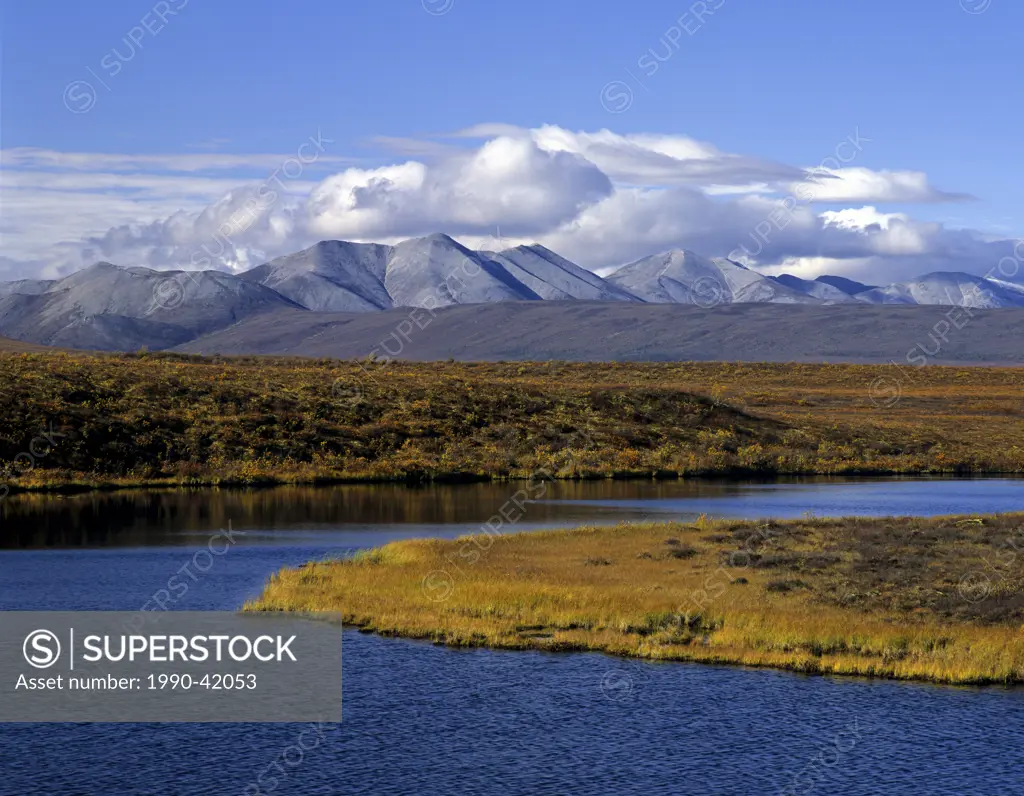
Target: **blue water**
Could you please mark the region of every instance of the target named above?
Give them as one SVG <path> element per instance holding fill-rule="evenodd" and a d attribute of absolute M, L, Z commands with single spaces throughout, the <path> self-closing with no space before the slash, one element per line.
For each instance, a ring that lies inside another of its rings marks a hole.
<path fill-rule="evenodd" d="M 814 677 L 739 668 L 623 661 L 599 655 L 463 651 L 345 631 L 345 722 L 321 728 L 315 748 L 288 756 L 306 725 L 0 725 L 0 794 L 412 794 L 483 793 L 619 794 L 1024 794 L 1024 689 L 964 688 Z M 590 518 L 689 515 L 706 511 L 717 516 L 779 516 L 863 513 L 972 513 L 1021 508 L 1022 481 L 923 481 L 738 485 L 715 497 L 664 493 L 665 486 L 621 486 L 613 502 L 595 486 L 594 506 L 577 489 L 563 517 L 557 504 L 546 507 L 541 526 Z M 0 606 L 7 610 L 137 610 L 201 549 L 195 520 L 166 521 L 140 545 L 98 547 L 0 550 Z M 280 567 L 348 553 L 355 547 L 440 527 L 450 536 L 479 521 L 473 513 L 450 523 L 379 522 L 379 507 L 365 516 L 347 516 L 332 530 L 329 523 L 311 523 L 301 508 L 271 529 L 252 516 L 253 536 L 216 559 L 171 609 L 231 610 L 259 592 L 267 576 Z M 277 764 L 276 780 L 258 791 L 255 778 Z M 214 503 L 224 496 L 196 494 L 192 500 Z M 102 523 L 104 511 L 93 506 L 92 522 Z M 485 520 L 491 499 L 479 506 Z M 218 514 L 207 505 L 199 515 Z"/>
<path fill-rule="evenodd" d="M 617 499 L 548 500 L 544 502 L 608 510 L 614 513 L 640 511 L 651 518 L 664 519 L 660 514 L 691 517 L 701 513 L 719 517 L 756 518 L 760 517 L 793 518 L 809 515 L 826 516 L 911 516 L 1009 512 L 1024 510 L 1024 481 L 1015 479 L 901 480 L 892 481 L 859 479 L 843 482 L 840 489 L 835 481 L 813 481 L 783 484 L 742 484 L 727 493 Z"/>

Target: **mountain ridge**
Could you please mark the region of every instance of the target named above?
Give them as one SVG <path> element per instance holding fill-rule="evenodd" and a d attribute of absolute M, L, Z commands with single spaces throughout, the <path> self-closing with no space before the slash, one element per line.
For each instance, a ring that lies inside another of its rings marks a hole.
<path fill-rule="evenodd" d="M 220 271 L 161 271 L 139 266 L 125 267 L 102 261 L 60 279 L 0 282 L 0 335 L 30 343 L 102 350 L 171 349 L 270 312 L 296 310 L 314 313 L 378 313 L 402 307 L 438 308 L 455 305 L 555 301 L 608 302 L 620 304 L 684 304 L 706 309 L 734 304 L 837 305 L 937 305 L 985 309 L 1024 308 L 1024 285 L 957 272 L 933 272 L 903 283 L 875 287 L 828 274 L 809 281 L 789 274 L 770 276 L 725 258 L 707 258 L 686 249 L 672 249 L 625 264 L 601 277 L 538 243 L 493 251 L 473 251 L 442 232 L 389 245 L 327 240 L 237 274 Z"/>

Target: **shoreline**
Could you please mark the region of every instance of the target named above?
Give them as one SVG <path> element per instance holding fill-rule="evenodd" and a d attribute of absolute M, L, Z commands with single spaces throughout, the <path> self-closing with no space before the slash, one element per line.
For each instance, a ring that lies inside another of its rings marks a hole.
<path fill-rule="evenodd" d="M 104 494 L 145 490 L 164 491 L 262 490 L 284 487 L 327 487 L 349 485 L 401 485 L 413 488 L 436 485 L 452 486 L 478 484 L 525 484 L 539 479 L 533 475 L 519 475 L 511 476 L 452 473 L 428 478 L 401 476 L 320 476 L 307 479 L 257 478 L 248 480 L 215 478 L 185 481 L 176 481 L 169 478 L 138 481 L 121 481 L 106 479 L 86 479 L 62 481 L 38 485 L 28 485 L 0 481 L 0 505 L 6 497 L 33 495 L 69 495 Z M 966 470 L 962 468 L 913 470 L 855 468 L 824 471 L 768 471 L 733 468 L 682 474 L 664 472 L 578 475 L 570 476 L 549 475 L 544 480 L 555 482 L 576 483 L 606 481 L 676 481 L 699 480 L 730 482 L 763 481 L 767 483 L 789 478 L 858 478 L 883 480 L 928 478 L 955 480 L 988 479 L 1024 479 L 1024 470 Z"/>
<path fill-rule="evenodd" d="M 957 685 L 1024 684 L 1024 646 L 1018 585 L 1024 577 L 1024 560 L 1008 559 L 1005 551 L 1024 538 L 1024 513 L 964 517 L 846 518 L 825 520 L 672 522 L 595 526 L 494 536 L 479 533 L 454 540 L 404 540 L 366 551 L 347 561 L 312 563 L 273 574 L 260 597 L 245 604 L 244 611 L 338 611 L 346 626 L 383 635 L 428 641 L 447 646 L 516 650 L 600 652 L 630 658 L 772 668 L 806 674 L 873 677 Z M 1001 580 L 976 581 L 985 563 L 998 554 L 1005 565 Z"/>
<path fill-rule="evenodd" d="M 534 478 L 585 479 L 771 478 L 783 476 L 1024 475 L 1024 418 L 1019 411 L 1024 370 L 923 369 L 894 393 L 879 391 L 893 376 L 887 366 L 708 363 L 363 363 L 256 358 L 201 361 L 156 355 L 106 356 L 0 356 L 0 375 L 7 387 L 0 400 L 0 454 L 9 483 L 0 483 L 0 495 L 29 492 L 63 493 L 146 488 L 245 488 L 292 484 L 501 482 Z"/>
<path fill-rule="evenodd" d="M 704 659 L 681 657 L 649 657 L 618 653 L 603 649 L 593 649 L 584 647 L 555 649 L 538 646 L 503 646 L 481 643 L 450 644 L 425 636 L 404 635 L 377 631 L 366 626 L 342 621 L 341 625 L 344 629 L 378 637 L 453 649 L 465 649 L 492 650 L 498 652 L 536 652 L 554 655 L 592 654 L 605 656 L 621 661 L 654 664 L 690 664 L 696 666 L 716 666 L 764 671 L 774 671 L 809 677 L 830 677 L 855 681 L 862 680 L 915 684 L 949 688 L 1001 688 L 1011 690 L 1024 690 L 1024 677 L 1015 680 L 991 679 L 952 681 L 912 675 L 894 676 L 885 674 L 853 673 L 824 671 L 819 668 L 801 668 L 795 665 L 744 662 L 731 659 Z"/>

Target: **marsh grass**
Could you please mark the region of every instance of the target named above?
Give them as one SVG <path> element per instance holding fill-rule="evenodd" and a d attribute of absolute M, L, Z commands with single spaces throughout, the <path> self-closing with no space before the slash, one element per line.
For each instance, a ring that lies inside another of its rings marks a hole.
<path fill-rule="evenodd" d="M 255 357 L 227 358 L 168 354 L 92 355 L 73 353 L 0 354 L 0 467 L 11 489 L 164 485 L 517 479 L 543 472 L 559 478 L 654 477 L 802 474 L 1024 472 L 1023 369 L 930 367 L 912 370 L 895 405 L 873 404 L 870 386 L 875 378 L 894 378 L 893 366 L 736 364 L 730 363 L 393 363 L 385 367 L 371 363 Z M 66 435 L 29 469 L 17 460 L 41 431 L 53 428 Z"/>
<path fill-rule="evenodd" d="M 431 640 L 448 645 L 551 650 L 592 650 L 627 656 L 778 667 L 811 673 L 850 674 L 954 683 L 1024 682 L 1024 514 L 969 518 L 810 519 L 786 522 L 724 522 L 633 524 L 498 536 L 474 536 L 452 541 L 416 540 L 394 542 L 342 562 L 312 564 L 275 574 L 248 610 L 339 611 L 347 623 L 378 633 Z M 673 549 L 693 550 L 693 556 L 663 555 Z M 986 590 L 976 589 L 978 574 L 986 578 Z"/>

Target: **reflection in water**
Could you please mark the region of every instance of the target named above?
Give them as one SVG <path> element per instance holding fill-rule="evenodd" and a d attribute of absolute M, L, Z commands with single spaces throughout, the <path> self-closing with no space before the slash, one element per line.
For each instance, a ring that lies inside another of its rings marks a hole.
<path fill-rule="evenodd" d="M 466 793 L 766 794 L 784 793 L 863 795 L 1019 793 L 1024 767 L 1024 689 L 961 689 L 709 666 L 622 661 L 600 655 L 454 649 L 345 631 L 345 718 L 271 789 L 252 783 L 309 725 L 273 724 L 0 724 L 0 794 L 279 793 L 439 794 Z M 97 546 L 105 549 L 0 550 L 0 607 L 4 610 L 138 610 L 188 564 L 211 532 L 228 524 L 251 530 L 170 606 L 172 610 L 236 610 L 279 568 L 337 555 L 391 538 L 458 534 L 488 518 L 519 488 L 515 483 L 452 487 L 355 486 L 237 491 L 130 492 L 60 498 L 23 497 L 4 501 L 0 538 L 9 546 Z M 1024 480 L 806 480 L 755 484 L 700 481 L 559 483 L 515 527 L 654 516 L 797 516 L 801 514 L 977 512 L 1021 508 Z M 832 739 L 856 726 L 855 744 L 846 734 L 841 750 Z"/>
<path fill-rule="evenodd" d="M 258 530 L 303 530 L 331 528 L 347 525 L 469 525 L 483 523 L 499 511 L 524 484 L 509 483 L 409 486 L 402 484 L 348 485 L 325 487 L 287 486 L 264 489 L 203 489 L 91 493 L 69 496 L 19 495 L 0 504 L 0 547 L 83 546 L 177 544 L 195 542 L 187 536 L 229 527 Z M 530 492 L 546 499 L 610 501 L 728 495 L 738 493 L 741 485 L 724 482 L 643 482 L 599 481 L 536 484 Z M 530 504 L 529 523 L 556 524 L 565 521 L 586 521 L 603 513 L 600 508 L 542 503 Z M 629 517 L 647 516 L 643 511 L 631 511 Z"/>
<path fill-rule="evenodd" d="M 923 514 L 1010 511 L 1023 507 L 1024 481 L 1008 479 L 922 479 L 806 478 L 759 481 L 704 480 L 551 482 L 527 487 L 523 482 L 409 486 L 403 484 L 282 487 L 266 489 L 207 489 L 90 493 L 69 496 L 19 495 L 0 502 L 0 548 L 194 545 L 211 532 L 228 527 L 245 531 L 243 543 L 287 542 L 288 538 L 321 537 L 336 531 L 378 531 L 390 538 L 471 532 L 505 508 L 507 516 L 519 516 L 512 527 L 522 529 L 584 523 L 693 517 L 701 513 L 724 517 L 878 514 Z M 541 498 L 518 511 L 509 499 L 523 488 Z"/>

